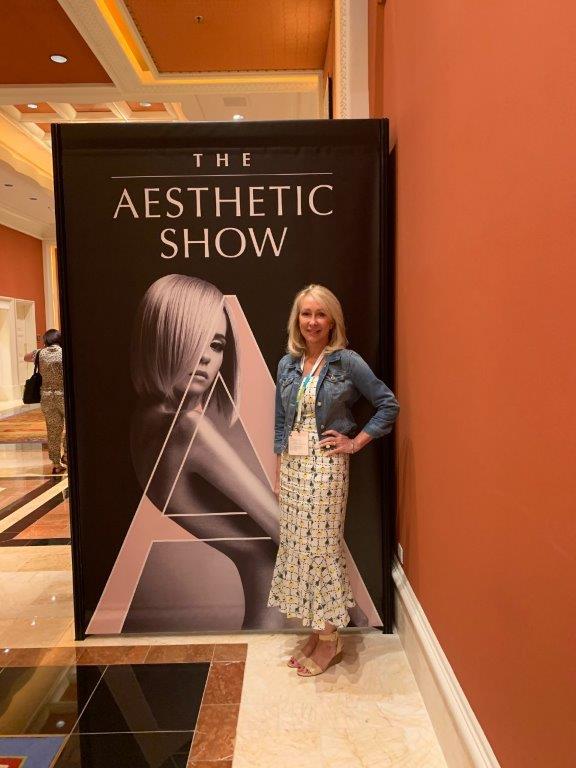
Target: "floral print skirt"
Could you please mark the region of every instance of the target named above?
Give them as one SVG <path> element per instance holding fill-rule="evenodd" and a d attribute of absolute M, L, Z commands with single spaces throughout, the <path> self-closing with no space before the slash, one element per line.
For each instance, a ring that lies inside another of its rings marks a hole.
<path fill-rule="evenodd" d="M 328 621 L 337 627 L 344 627 L 351 621 L 347 609 L 355 605 L 347 573 L 344 551 L 344 526 L 348 492 L 349 456 L 341 453 L 327 458 L 324 449 L 315 447 L 318 440 L 314 411 L 315 385 L 308 388 L 303 401 L 303 427 L 309 434 L 309 456 L 291 456 L 284 452 L 281 458 L 280 489 L 280 542 L 267 605 L 278 607 L 287 617 L 301 619 L 304 625 L 320 631 Z"/>

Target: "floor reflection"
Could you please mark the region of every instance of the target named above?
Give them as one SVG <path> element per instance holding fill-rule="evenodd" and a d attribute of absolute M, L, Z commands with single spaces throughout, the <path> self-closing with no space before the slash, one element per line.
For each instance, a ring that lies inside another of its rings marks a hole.
<path fill-rule="evenodd" d="M 73 735 L 68 741 L 54 768 L 186 768 L 193 734 L 189 732 L 170 733 L 103 734 Z"/>
<path fill-rule="evenodd" d="M 0 734 L 7 735 L 81 733 L 122 733 L 176 731 L 194 731 L 210 667 L 210 663 L 178 664 L 152 664 L 101 666 L 71 666 L 7 667 L 0 674 Z"/>
<path fill-rule="evenodd" d="M 44 667 L 17 667 L 4 669 L 0 674 L 0 733 L 4 735 L 45 734 L 65 734 L 72 730 L 103 674 L 104 669 L 92 666 L 78 667 L 42 666 Z"/>

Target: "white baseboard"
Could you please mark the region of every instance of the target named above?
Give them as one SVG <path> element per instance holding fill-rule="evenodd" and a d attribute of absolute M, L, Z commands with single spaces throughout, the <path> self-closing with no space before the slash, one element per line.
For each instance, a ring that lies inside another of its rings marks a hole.
<path fill-rule="evenodd" d="M 500 768 L 498 761 L 468 701 L 400 564 L 397 560 L 392 572 L 396 587 L 396 620 L 398 633 L 421 692 L 449 768 Z"/>

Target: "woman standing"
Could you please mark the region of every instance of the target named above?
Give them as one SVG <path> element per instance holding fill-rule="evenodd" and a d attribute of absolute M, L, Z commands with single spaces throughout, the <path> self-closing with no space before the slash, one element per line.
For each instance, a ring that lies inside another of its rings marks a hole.
<path fill-rule="evenodd" d="M 347 609 L 355 605 L 347 574 L 343 547 L 348 485 L 349 454 L 357 453 L 374 439 L 390 433 L 400 408 L 393 394 L 358 354 L 348 349 L 342 308 L 336 296 L 322 285 L 309 285 L 296 296 L 288 323 L 288 354 L 279 362 L 276 394 L 275 451 L 278 455 L 277 492 L 281 509 L 279 546 L 268 603 L 279 608 L 287 617 L 295 617 L 314 630 L 303 646 L 287 663 L 302 677 L 323 673 L 337 658 L 342 648 L 337 630 L 350 622 Z M 377 410 L 359 434 L 349 408 L 363 395 Z"/>
<path fill-rule="evenodd" d="M 48 329 L 43 337 L 44 347 L 40 350 L 28 353 L 24 357 L 25 362 L 34 362 L 37 354 L 39 357 L 39 371 L 42 377 L 41 394 L 41 409 L 46 422 L 48 442 L 49 457 L 52 463 L 52 474 L 61 474 L 65 472 L 66 454 L 62 455 L 62 446 L 65 420 L 61 333 L 56 329 Z"/>

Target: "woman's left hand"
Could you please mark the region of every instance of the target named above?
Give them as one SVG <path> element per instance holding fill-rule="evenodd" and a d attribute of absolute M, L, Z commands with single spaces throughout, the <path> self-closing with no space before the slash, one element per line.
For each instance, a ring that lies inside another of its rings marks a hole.
<path fill-rule="evenodd" d="M 330 456 L 337 454 L 350 454 L 354 453 L 354 443 L 352 439 L 347 436 L 340 433 L 335 430 L 328 430 L 322 433 L 323 436 L 327 436 L 318 442 L 318 447 L 329 449 L 323 455 Z"/>

